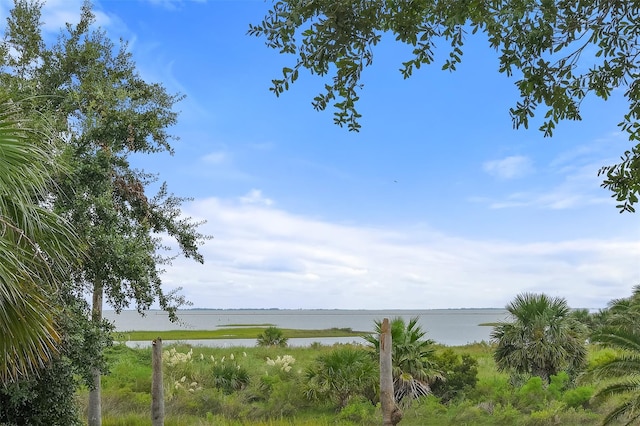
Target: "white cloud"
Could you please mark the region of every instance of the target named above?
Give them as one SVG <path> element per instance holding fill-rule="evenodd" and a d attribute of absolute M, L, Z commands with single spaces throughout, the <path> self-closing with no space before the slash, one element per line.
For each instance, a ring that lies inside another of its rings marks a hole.
<path fill-rule="evenodd" d="M 524 156 L 510 156 L 503 159 L 488 161 L 483 164 L 483 170 L 493 176 L 502 179 L 514 179 L 523 177 L 531 173 L 534 169 L 531 160 Z"/>
<path fill-rule="evenodd" d="M 197 161 L 189 164 L 187 172 L 202 181 L 237 181 L 252 181 L 254 177 L 237 166 L 235 159 L 239 156 L 235 152 L 230 151 L 226 145 L 221 143 L 214 137 L 201 132 L 193 132 L 181 135 L 182 139 L 194 140 L 198 140 L 202 142 L 203 146 L 214 149 L 200 156 Z"/>
<path fill-rule="evenodd" d="M 573 157 L 573 164 L 567 164 L 570 155 L 562 155 L 553 161 L 547 172 L 556 182 L 546 185 L 542 189 L 534 182 L 528 182 L 529 187 L 534 185 L 534 189 L 523 189 L 500 198 L 481 196 L 470 197 L 471 201 L 486 203 L 491 209 L 497 209 L 523 207 L 531 207 L 543 209 L 562 210 L 601 204 L 615 204 L 610 197 L 610 193 L 600 187 L 602 178 L 597 175 L 599 169 L 603 163 L 599 160 L 591 159 L 592 163 L 585 163 L 585 159 Z M 584 152 L 589 152 L 585 148 Z"/>
<path fill-rule="evenodd" d="M 207 154 L 202 159 L 205 163 L 210 164 L 216 164 L 214 165 L 222 164 L 228 161 L 229 159 L 229 154 L 223 151 L 218 151 Z"/>
<path fill-rule="evenodd" d="M 611 299 L 629 293 L 632 286 L 640 282 L 640 241 L 615 239 L 608 240 L 588 239 L 553 242 L 532 242 L 520 244 L 508 241 L 480 241 L 443 235 L 421 227 L 384 229 L 338 224 L 296 215 L 270 206 L 257 189 L 237 202 L 212 198 L 199 200 L 187 206 L 187 214 L 209 220 L 203 231 L 216 237 L 203 246 L 206 263 L 201 266 L 186 260 L 176 260 L 164 277 L 168 286 L 183 286 L 186 296 L 199 307 L 223 308 L 264 307 L 297 308 L 360 308 L 367 309 L 400 308 L 502 307 L 517 294 L 524 291 L 545 292 L 551 295 L 565 297 L 573 307 L 602 307 Z"/>
<path fill-rule="evenodd" d="M 152 5 L 159 6 L 169 10 L 176 10 L 185 3 L 190 3 L 188 2 L 197 3 L 205 3 L 207 0 L 148 0 Z"/>
<path fill-rule="evenodd" d="M 239 198 L 243 204 L 255 204 L 269 206 L 273 204 L 272 200 L 263 196 L 261 191 L 256 189 L 252 189 L 249 193 L 242 197 Z"/>

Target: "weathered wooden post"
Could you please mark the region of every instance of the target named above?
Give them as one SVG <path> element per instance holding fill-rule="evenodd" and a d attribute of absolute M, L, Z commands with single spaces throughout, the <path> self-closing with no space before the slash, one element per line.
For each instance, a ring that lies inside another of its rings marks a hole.
<path fill-rule="evenodd" d="M 162 341 L 160 337 L 152 341 L 152 382 L 151 389 L 152 403 L 151 408 L 152 426 L 164 426 L 164 398 L 163 385 L 162 362 Z"/>
<path fill-rule="evenodd" d="M 379 340 L 380 344 L 380 396 L 383 419 L 383 426 L 393 426 L 400 422 L 402 414 L 395 404 L 393 384 L 392 365 L 392 337 L 388 318 L 384 318 L 382 324 Z"/>

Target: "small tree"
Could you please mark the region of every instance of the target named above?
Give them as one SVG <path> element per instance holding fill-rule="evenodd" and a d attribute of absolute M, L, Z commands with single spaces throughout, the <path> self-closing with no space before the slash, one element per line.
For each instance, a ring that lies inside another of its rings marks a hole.
<path fill-rule="evenodd" d="M 444 378 L 435 381 L 432 387 L 433 394 L 440 398 L 441 402 L 446 403 L 457 398 L 464 397 L 465 392 L 474 389 L 478 380 L 478 361 L 469 354 L 458 355 L 454 350 L 448 348 L 442 352 L 436 355 L 436 363 L 442 371 Z"/>
<path fill-rule="evenodd" d="M 430 384 L 435 380 L 443 377 L 434 361 L 434 341 L 430 339 L 425 339 L 426 332 L 417 324 L 418 317 L 411 318 L 407 324 L 400 316 L 391 320 L 393 378 L 394 380 L 394 396 L 397 403 L 406 397 L 411 399 L 431 394 Z M 376 333 L 364 337 L 375 349 L 378 354 L 380 350 L 379 336 L 383 324 L 379 321 L 375 321 Z"/>
<path fill-rule="evenodd" d="M 551 298 L 543 294 L 535 294 L 525 293 L 518 296 L 506 307 L 514 321 L 499 323 L 491 333 L 491 338 L 497 346 L 494 355 L 498 370 L 538 376 L 548 385 L 551 376 L 562 370 L 567 370 L 574 373 L 584 365 L 586 358 L 586 327 L 573 317 L 565 299 L 561 298 Z"/>
<path fill-rule="evenodd" d="M 265 329 L 263 333 L 259 334 L 256 342 L 258 346 L 263 346 L 271 347 L 269 346 L 285 347 L 287 346 L 288 338 L 284 337 L 283 331 L 281 329 L 274 326 L 272 326 Z"/>

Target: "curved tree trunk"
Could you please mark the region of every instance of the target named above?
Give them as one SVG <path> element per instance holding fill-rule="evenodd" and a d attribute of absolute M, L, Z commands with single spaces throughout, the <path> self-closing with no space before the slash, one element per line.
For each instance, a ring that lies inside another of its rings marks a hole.
<path fill-rule="evenodd" d="M 89 394 L 88 417 L 88 426 L 102 426 L 101 405 L 101 372 L 99 368 L 95 367 L 92 369 L 93 379 L 93 389 L 90 390 Z M 92 304 L 92 320 L 97 323 L 102 321 L 103 288 L 100 282 L 94 283 L 94 288 Z"/>

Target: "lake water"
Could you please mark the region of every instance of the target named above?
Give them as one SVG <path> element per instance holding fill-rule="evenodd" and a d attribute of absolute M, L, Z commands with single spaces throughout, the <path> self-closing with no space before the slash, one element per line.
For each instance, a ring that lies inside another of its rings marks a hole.
<path fill-rule="evenodd" d="M 145 330 L 160 331 L 185 329 L 208 330 L 240 324 L 244 325 L 267 324 L 283 328 L 310 329 L 349 328 L 355 331 L 373 332 L 374 321 L 386 318 L 402 317 L 407 321 L 414 316 L 419 318 L 418 324 L 427 332 L 426 337 L 445 345 L 453 346 L 489 340 L 492 327 L 478 325 L 484 323 L 491 323 L 508 320 L 507 312 L 503 309 L 452 309 L 430 310 L 199 310 L 184 310 L 179 312 L 180 323 L 171 323 L 166 312 L 151 310 L 143 318 L 135 311 L 124 311 L 118 315 L 111 311 L 104 311 L 104 317 L 114 322 L 117 331 Z M 197 345 L 222 346 L 255 346 L 255 339 L 216 339 L 187 342 Z M 362 342 L 357 337 L 338 338 L 289 339 L 290 346 L 305 346 L 313 342 L 319 342 L 324 344 Z M 149 343 L 143 342 L 130 342 L 130 345 L 144 345 Z"/>

